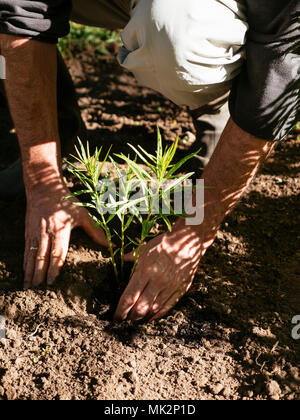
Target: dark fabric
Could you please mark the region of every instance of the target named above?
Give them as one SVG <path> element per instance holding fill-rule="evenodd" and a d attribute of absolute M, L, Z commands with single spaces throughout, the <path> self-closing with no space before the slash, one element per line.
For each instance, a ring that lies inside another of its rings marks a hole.
<path fill-rule="evenodd" d="M 237 124 L 247 132 L 261 138 L 269 140 L 280 140 L 288 133 L 300 116 L 300 20 L 300 0 L 241 0 L 247 7 L 247 14 L 250 27 L 246 46 L 247 58 L 242 73 L 235 79 L 230 99 L 230 108 L 231 116 Z"/>
<path fill-rule="evenodd" d="M 74 153 L 74 144 L 78 137 L 85 139 L 87 135 L 85 125 L 82 119 L 74 84 L 68 69 L 60 53 L 58 52 L 57 70 L 58 75 L 57 82 L 57 98 L 58 122 L 62 153 L 65 156 L 71 153 Z"/>
<path fill-rule="evenodd" d="M 59 37 L 65 36 L 69 31 L 69 19 L 72 7 L 72 0 L 45 0 L 41 1 L 23 0 L 0 0 L 0 33 L 9 34 L 52 43 L 56 43 Z"/>
<path fill-rule="evenodd" d="M 264 139 L 279 140 L 285 136 L 299 117 L 299 52 L 291 51 L 299 45 L 299 28 L 300 0 L 238 0 L 246 5 L 250 28 L 246 47 L 247 53 L 247 59 L 241 74 L 234 82 L 230 100 L 230 109 L 231 115 L 235 122 L 247 132 Z M 0 32 L 54 43 L 69 30 L 69 18 L 72 4 L 71 0 L 45 0 L 41 1 L 23 0 L 0 0 Z"/>

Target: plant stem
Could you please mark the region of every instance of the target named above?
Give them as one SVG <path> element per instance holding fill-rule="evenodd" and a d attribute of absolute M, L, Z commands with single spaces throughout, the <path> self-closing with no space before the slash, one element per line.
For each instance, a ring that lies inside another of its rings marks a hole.
<path fill-rule="evenodd" d="M 109 249 L 111 260 L 113 267 L 117 283 L 119 280 L 119 275 L 115 257 L 113 245 L 111 232 L 109 228 L 108 224 L 102 212 L 99 211 L 101 219 L 102 219 L 103 228 L 106 234 L 109 245 Z M 97 185 L 94 181 L 94 174 L 89 171 L 88 171 L 91 177 L 97 202 L 98 204 L 99 198 L 99 197 Z"/>
<path fill-rule="evenodd" d="M 101 216 L 104 230 L 106 234 L 109 245 L 109 248 L 110 256 L 114 271 L 117 282 L 119 281 L 119 274 L 115 258 L 113 245 L 111 233 L 106 221 L 105 218 L 101 212 Z"/>
<path fill-rule="evenodd" d="M 125 247 L 125 214 L 123 213 L 122 212 L 121 230 L 121 248 L 120 252 L 121 256 L 121 276 L 122 282 L 124 279 L 124 265 Z"/>
<path fill-rule="evenodd" d="M 136 250 L 135 251 L 134 258 L 135 256 L 134 264 L 130 275 L 130 279 L 131 279 L 137 267 L 141 253 L 141 249 L 144 242 L 147 237 L 147 235 L 145 236 L 141 235 L 141 239 L 139 244 Z M 150 222 L 152 214 L 151 210 L 151 206 L 150 204 L 149 211 L 146 221 L 147 225 Z M 149 202 L 151 200 L 148 200 L 148 204 Z"/>

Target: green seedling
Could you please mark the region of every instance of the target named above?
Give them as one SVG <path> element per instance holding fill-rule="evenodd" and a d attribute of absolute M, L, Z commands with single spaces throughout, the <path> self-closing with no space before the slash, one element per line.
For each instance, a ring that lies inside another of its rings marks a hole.
<path fill-rule="evenodd" d="M 157 224 L 163 222 L 170 232 L 172 229 L 171 216 L 186 217 L 184 212 L 174 210 L 170 196 L 180 190 L 184 190 L 191 187 L 185 186 L 185 182 L 195 173 L 190 173 L 180 176 L 176 175 L 181 167 L 189 160 L 195 156 L 198 152 L 189 155 L 174 164 L 175 155 L 178 147 L 178 139 L 169 147 L 163 148 L 161 135 L 158 129 L 157 138 L 157 147 L 156 154 L 152 155 L 140 146 L 128 145 L 134 153 L 134 159 L 124 154 L 110 155 L 110 150 L 102 156 L 102 148 L 96 150 L 94 154 L 90 153 L 89 143 L 85 148 L 80 140 L 76 151 L 77 155 L 72 157 L 77 161 L 77 165 L 73 163 L 68 162 L 69 171 L 78 178 L 83 187 L 80 191 L 74 192 L 69 198 L 87 195 L 90 199 L 75 204 L 88 208 L 97 226 L 103 229 L 108 239 L 110 258 L 117 281 L 124 278 L 124 264 L 127 247 L 133 246 L 134 262 L 130 277 L 132 276 L 138 264 L 144 244 L 150 239 L 154 237 L 153 230 Z M 140 226 L 140 234 L 138 238 L 130 236 L 129 232 L 133 224 Z M 102 177 L 105 164 L 110 162 L 112 169 L 107 171 L 106 175 Z M 117 218 L 121 227 L 117 230 L 113 228 L 113 221 Z M 111 175 L 113 168 L 118 179 L 113 180 Z M 115 157 L 124 162 L 121 166 L 116 162 Z M 141 160 L 142 164 L 137 164 L 137 159 Z M 115 247 L 116 240 L 120 245 Z"/>

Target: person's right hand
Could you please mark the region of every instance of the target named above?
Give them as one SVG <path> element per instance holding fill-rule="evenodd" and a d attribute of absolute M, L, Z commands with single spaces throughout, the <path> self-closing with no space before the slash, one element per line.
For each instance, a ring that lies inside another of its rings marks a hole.
<path fill-rule="evenodd" d="M 65 201 L 63 200 L 70 195 L 70 191 L 60 182 L 48 188 L 46 184 L 41 186 L 38 191 L 27 192 L 27 205 L 25 243 L 24 270 L 25 274 L 24 289 L 41 285 L 46 278 L 48 286 L 53 284 L 65 262 L 69 246 L 70 236 L 72 229 L 79 227 L 83 228 L 88 235 L 99 245 L 108 246 L 108 243 L 104 233 L 100 228 L 95 229 L 95 224 L 85 208 L 72 204 L 77 200 L 73 198 Z"/>

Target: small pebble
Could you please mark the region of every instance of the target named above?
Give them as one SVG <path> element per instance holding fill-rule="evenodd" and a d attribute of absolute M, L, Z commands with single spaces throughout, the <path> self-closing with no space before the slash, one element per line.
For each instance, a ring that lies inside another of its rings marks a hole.
<path fill-rule="evenodd" d="M 275 400 L 276 400 L 280 399 L 281 391 L 281 389 L 279 385 L 275 380 L 271 380 L 267 385 L 267 391 L 271 398 Z"/>
<path fill-rule="evenodd" d="M 195 134 L 189 131 L 188 130 L 185 134 L 183 141 L 184 144 L 189 143 L 193 143 L 196 141 L 196 137 Z"/>
<path fill-rule="evenodd" d="M 133 368 L 136 368 L 137 364 L 136 365 L 136 361 L 133 360 L 129 362 L 129 366 Z"/>
<path fill-rule="evenodd" d="M 212 385 L 209 387 L 211 392 L 215 395 L 218 395 L 223 391 L 224 387 L 221 383 L 217 383 L 217 384 Z"/>

